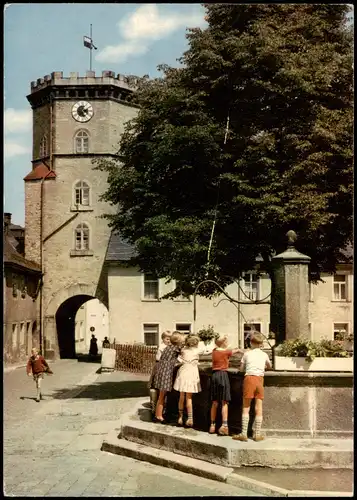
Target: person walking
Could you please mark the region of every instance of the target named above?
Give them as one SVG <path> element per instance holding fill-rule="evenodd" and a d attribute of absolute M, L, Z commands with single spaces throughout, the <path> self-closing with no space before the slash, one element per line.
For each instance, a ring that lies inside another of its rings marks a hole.
<path fill-rule="evenodd" d="M 40 402 L 42 398 L 41 389 L 41 382 L 44 377 L 44 373 L 53 374 L 53 373 L 43 356 L 39 355 L 37 348 L 32 348 L 32 353 L 27 363 L 26 370 L 28 376 L 33 376 L 33 380 L 35 381 L 37 393 L 36 402 Z"/>

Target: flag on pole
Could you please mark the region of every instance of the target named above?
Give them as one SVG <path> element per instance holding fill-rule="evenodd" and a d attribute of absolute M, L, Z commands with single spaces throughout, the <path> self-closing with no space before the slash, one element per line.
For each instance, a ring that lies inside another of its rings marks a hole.
<path fill-rule="evenodd" d="M 94 49 L 97 50 L 97 48 L 96 45 L 95 47 L 91 38 L 87 36 L 84 36 L 83 39 L 84 46 L 90 49 Z"/>

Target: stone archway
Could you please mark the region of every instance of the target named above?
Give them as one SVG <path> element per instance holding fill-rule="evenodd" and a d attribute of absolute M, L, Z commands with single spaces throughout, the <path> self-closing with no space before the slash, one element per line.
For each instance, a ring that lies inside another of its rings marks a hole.
<path fill-rule="evenodd" d="M 45 309 L 44 322 L 44 342 L 45 354 L 48 359 L 55 359 L 59 357 L 72 358 L 76 356 L 75 351 L 74 328 L 75 315 L 80 306 L 89 300 L 97 298 L 108 308 L 107 294 L 94 283 L 76 283 L 60 289 L 51 297 Z"/>

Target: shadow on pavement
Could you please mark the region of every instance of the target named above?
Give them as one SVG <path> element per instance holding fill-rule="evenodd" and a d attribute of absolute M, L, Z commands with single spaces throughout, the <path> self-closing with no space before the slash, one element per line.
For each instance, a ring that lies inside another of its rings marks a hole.
<path fill-rule="evenodd" d="M 76 354 L 76 357 L 78 362 L 97 363 L 101 363 L 101 355 L 91 356 L 93 355 L 85 354 Z"/>
<path fill-rule="evenodd" d="M 82 399 L 103 400 L 112 399 L 135 398 L 148 396 L 148 390 L 147 381 L 134 381 L 130 381 L 106 382 L 94 383 L 82 391 L 77 395 L 73 396 L 73 399 Z M 63 399 L 64 395 L 69 393 L 67 389 L 55 390 L 51 395 L 53 399 Z"/>
<path fill-rule="evenodd" d="M 31 400 L 36 401 L 36 397 L 28 397 L 22 396 L 18 399 L 25 400 Z"/>

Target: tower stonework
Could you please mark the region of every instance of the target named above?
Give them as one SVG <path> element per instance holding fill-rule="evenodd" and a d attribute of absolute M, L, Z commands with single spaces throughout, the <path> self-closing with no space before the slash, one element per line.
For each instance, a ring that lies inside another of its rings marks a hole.
<path fill-rule="evenodd" d="M 64 78 L 62 72 L 55 72 L 31 83 L 31 93 L 27 97 L 33 110 L 33 169 L 25 178 L 25 206 L 26 232 L 25 247 L 26 257 L 42 264 L 43 277 L 42 320 L 45 353 L 56 358 L 61 354 L 61 344 L 66 345 L 67 339 L 59 340 L 59 321 L 66 316 L 71 319 L 80 305 L 92 298 L 97 298 L 107 305 L 107 292 L 104 262 L 111 231 L 107 220 L 100 217 L 105 213 L 113 213 L 116 209 L 98 199 L 105 192 L 107 185 L 107 173 L 94 169 L 93 158 L 104 157 L 110 158 L 116 153 L 125 123 L 136 116 L 138 109 L 127 101 L 134 88 L 125 77 L 110 71 L 103 71 L 101 77 L 96 77 L 94 72 L 87 72 L 86 77 L 79 77 L 77 73 L 71 73 L 69 78 Z M 70 304 L 70 308 L 64 311 L 63 304 Z"/>

